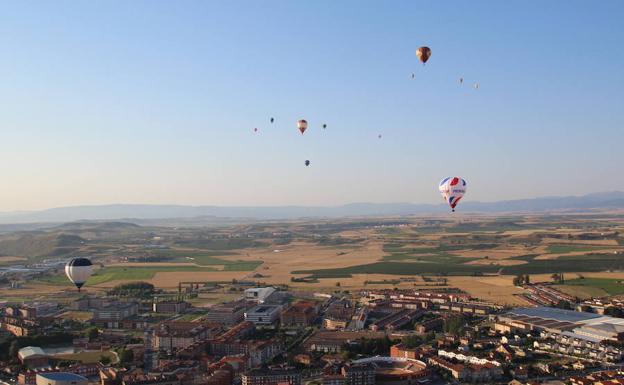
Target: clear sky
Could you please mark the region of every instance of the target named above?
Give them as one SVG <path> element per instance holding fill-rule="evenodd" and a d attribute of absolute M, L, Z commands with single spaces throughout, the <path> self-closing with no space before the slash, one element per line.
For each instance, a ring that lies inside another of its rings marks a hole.
<path fill-rule="evenodd" d="M 443 176 L 462 175 L 470 185 L 465 200 L 494 200 L 624 190 L 622 159 L 624 140 L 624 1 L 296 1 L 15 1 L 0 4 L 0 207 L 2 211 L 104 203 L 160 203 L 222 205 L 331 205 L 352 202 L 440 202 L 436 184 Z M 432 48 L 432 57 L 425 67 L 416 62 L 415 49 L 423 44 Z M 306 118 L 311 126 L 303 137 L 295 129 L 297 119 Z"/>

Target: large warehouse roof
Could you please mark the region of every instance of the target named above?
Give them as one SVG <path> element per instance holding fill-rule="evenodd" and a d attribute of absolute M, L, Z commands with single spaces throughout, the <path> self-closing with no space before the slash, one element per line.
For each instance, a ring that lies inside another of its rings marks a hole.
<path fill-rule="evenodd" d="M 596 314 L 584 312 L 580 312 L 547 307 L 536 307 L 534 308 L 517 308 L 510 311 L 509 313 L 521 316 L 533 317 L 561 322 L 583 323 L 590 320 L 603 317 L 603 316 Z"/>

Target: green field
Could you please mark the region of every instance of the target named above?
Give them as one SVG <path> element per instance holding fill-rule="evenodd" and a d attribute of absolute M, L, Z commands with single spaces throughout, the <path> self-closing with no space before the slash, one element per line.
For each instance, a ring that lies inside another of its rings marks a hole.
<path fill-rule="evenodd" d="M 311 275 L 315 278 L 344 278 L 351 277 L 351 274 L 381 274 L 404 275 L 421 275 L 425 274 L 434 275 L 471 275 L 487 273 L 496 273 L 500 268 L 500 266 L 492 265 L 467 265 L 458 263 L 450 264 L 442 262 L 438 263 L 424 261 L 422 262 L 380 262 L 362 265 L 350 266 L 350 267 L 330 269 L 306 270 L 293 271 L 292 274 L 307 274 Z"/>
<path fill-rule="evenodd" d="M 247 261 L 239 260 L 233 260 L 218 258 L 217 256 L 235 255 L 235 253 L 226 251 L 214 252 L 201 250 L 201 251 L 174 250 L 173 249 L 157 253 L 160 257 L 171 257 L 171 262 L 187 262 L 194 263 L 201 266 L 207 266 L 211 267 L 218 266 L 223 266 L 223 270 L 228 271 L 252 271 L 262 264 L 262 261 L 258 260 Z"/>
<path fill-rule="evenodd" d="M 428 255 L 412 256 L 400 254 L 384 257 L 384 261 L 368 264 L 351 266 L 343 268 L 306 270 L 293 271 L 292 274 L 308 274 L 315 278 L 344 278 L 351 277 L 351 274 L 382 274 L 405 275 L 468 275 L 491 274 L 497 273 L 509 275 L 526 274 L 542 274 L 556 272 L 591 272 L 624 270 L 624 260 L 621 256 L 607 253 L 603 254 L 591 254 L 572 256 L 561 256 L 557 259 L 543 260 L 536 260 L 534 255 L 519 256 L 514 258 L 526 261 L 526 264 L 510 266 L 503 266 L 496 265 L 494 260 L 490 265 L 468 265 L 464 263 L 473 260 L 449 255 Z"/>
<path fill-rule="evenodd" d="M 565 283 L 566 286 L 580 286 L 598 288 L 604 291 L 609 295 L 617 295 L 624 294 L 624 281 L 619 279 L 597 278 L 586 278 L 582 279 L 567 280 Z"/>
<path fill-rule="evenodd" d="M 565 254 L 575 252 L 585 252 L 596 251 L 604 249 L 613 248 L 608 246 L 583 245 L 575 244 L 556 244 L 554 245 L 549 245 L 546 250 L 548 254 Z"/>
<path fill-rule="evenodd" d="M 197 238 L 188 240 L 184 239 L 175 241 L 177 246 L 187 247 L 217 251 L 262 247 L 267 245 L 265 243 L 249 239 L 234 238 L 222 239 L 205 238 L 205 239 Z"/>
<path fill-rule="evenodd" d="M 87 281 L 86 285 L 94 285 L 115 280 L 134 280 L 132 281 L 147 280 L 153 278 L 155 273 L 160 272 L 191 271 L 217 271 L 217 269 L 209 267 L 185 266 L 164 266 L 128 267 L 114 266 L 101 268 L 94 272 L 93 276 Z M 47 283 L 66 285 L 68 284 L 67 278 L 63 275 L 55 275 L 41 280 Z"/>

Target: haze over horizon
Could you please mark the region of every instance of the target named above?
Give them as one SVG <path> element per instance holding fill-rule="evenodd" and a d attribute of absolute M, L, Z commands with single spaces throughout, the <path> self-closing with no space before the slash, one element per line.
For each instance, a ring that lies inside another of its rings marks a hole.
<path fill-rule="evenodd" d="M 395 202 L 440 203 L 437 184 L 443 176 L 460 175 L 470 184 L 465 201 L 495 201 L 537 197 L 581 195 L 599 191 L 624 190 L 619 155 L 624 136 L 624 58 L 623 2 L 471 2 L 437 3 L 339 1 L 306 2 L 269 1 L 213 2 L 14 2 L 4 4 L 0 24 L 4 60 L 0 60 L 0 212 L 69 206 L 125 203 L 236 206 L 332 206 L 355 202 Z M 414 52 L 419 45 L 431 46 L 433 54 L 426 66 L 419 65 Z M 297 118 L 307 118 L 311 128 L 302 136 L 295 127 Z"/>

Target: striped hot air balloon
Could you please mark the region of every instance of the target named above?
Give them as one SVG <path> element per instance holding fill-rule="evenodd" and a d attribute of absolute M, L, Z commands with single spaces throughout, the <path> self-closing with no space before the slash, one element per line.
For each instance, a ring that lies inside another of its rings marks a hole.
<path fill-rule="evenodd" d="M 65 266 L 65 272 L 68 278 L 78 289 L 79 292 L 81 288 L 86 282 L 92 274 L 93 270 L 93 265 L 89 259 L 80 257 L 71 259 Z"/>
<path fill-rule="evenodd" d="M 466 192 L 467 188 L 467 183 L 463 178 L 459 177 L 447 177 L 442 180 L 439 184 L 439 190 L 443 198 L 449 205 L 454 212 L 456 206 Z"/>

